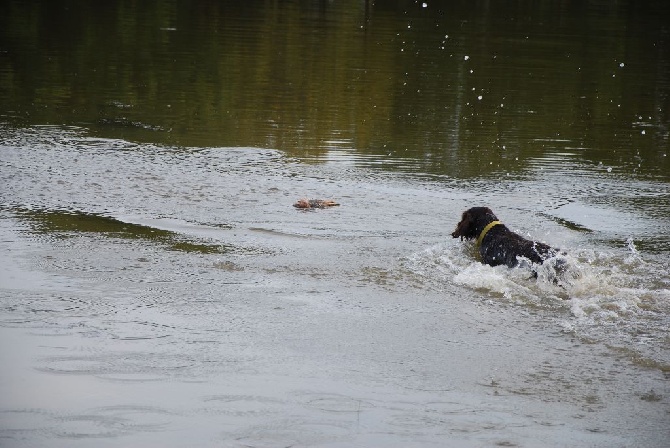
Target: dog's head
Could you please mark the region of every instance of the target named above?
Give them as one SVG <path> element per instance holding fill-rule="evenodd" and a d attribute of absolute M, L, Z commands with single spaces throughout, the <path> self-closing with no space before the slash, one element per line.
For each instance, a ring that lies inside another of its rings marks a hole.
<path fill-rule="evenodd" d="M 478 238 L 483 229 L 490 223 L 498 219 L 489 207 L 474 207 L 464 211 L 461 219 L 452 235 L 453 238 L 470 239 L 474 239 Z"/>

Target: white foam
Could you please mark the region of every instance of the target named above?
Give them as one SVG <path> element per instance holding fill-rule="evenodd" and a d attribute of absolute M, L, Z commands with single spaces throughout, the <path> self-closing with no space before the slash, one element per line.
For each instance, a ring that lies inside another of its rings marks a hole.
<path fill-rule="evenodd" d="M 487 301 L 491 300 L 546 311 L 543 315 L 559 329 L 593 340 L 601 341 L 611 346 L 634 347 L 642 356 L 660 361 L 668 356 L 670 335 L 670 289 L 667 269 L 657 263 L 646 261 L 630 239 L 625 251 L 608 252 L 591 249 L 570 250 L 568 255 L 561 255 L 540 266 L 535 265 L 512 269 L 502 266 L 493 267 L 479 263 L 473 244 L 440 244 L 408 257 L 408 267 L 426 281 L 444 288 L 455 285 L 472 290 L 473 294 L 468 300 L 481 296 Z M 537 278 L 533 277 L 531 268 L 537 272 Z"/>

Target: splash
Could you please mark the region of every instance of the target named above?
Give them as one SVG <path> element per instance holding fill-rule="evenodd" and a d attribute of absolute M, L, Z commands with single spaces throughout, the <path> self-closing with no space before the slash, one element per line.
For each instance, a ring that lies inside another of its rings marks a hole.
<path fill-rule="evenodd" d="M 493 267 L 479 263 L 473 246 L 465 244 L 440 244 L 414 254 L 405 261 L 408 269 L 423 277 L 425 282 L 445 289 L 456 287 L 470 289 L 474 294 L 465 295 L 470 299 L 477 299 L 545 311 L 541 316 L 552 323 L 557 330 L 574 335 L 585 341 L 603 343 L 613 349 L 626 351 L 635 362 L 651 365 L 670 371 L 670 283 L 668 271 L 656 260 L 647 260 L 637 249 L 633 239 L 627 239 L 623 250 L 613 251 L 590 249 L 577 249 L 549 260 L 540 266 L 521 263 L 520 268 L 510 269 L 505 266 Z"/>

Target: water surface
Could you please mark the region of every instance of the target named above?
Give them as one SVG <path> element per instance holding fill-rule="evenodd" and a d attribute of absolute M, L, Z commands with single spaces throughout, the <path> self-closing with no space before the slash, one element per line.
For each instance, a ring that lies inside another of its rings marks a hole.
<path fill-rule="evenodd" d="M 0 23 L 0 338 L 1 446 L 603 446 L 665 446 L 670 436 L 670 244 L 668 7 L 663 2 L 519 5 L 515 3 L 403 2 L 246 2 L 242 4 L 9 2 Z M 464 208 L 487 204 L 515 231 L 564 249 L 571 269 L 561 287 L 526 270 L 481 266 L 472 245 L 449 237 Z M 337 199 L 341 207 L 300 212 L 291 206 L 300 197 Z"/>

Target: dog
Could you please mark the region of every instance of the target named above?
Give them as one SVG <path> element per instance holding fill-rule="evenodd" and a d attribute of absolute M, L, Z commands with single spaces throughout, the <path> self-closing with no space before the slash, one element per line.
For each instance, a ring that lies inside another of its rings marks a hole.
<path fill-rule="evenodd" d="M 541 264 L 548 259 L 554 257 L 559 254 L 559 250 L 553 248 L 546 244 L 526 239 L 508 229 L 505 225 L 501 223 L 491 209 L 487 207 L 474 207 L 463 212 L 461 220 L 452 234 L 452 238 L 459 238 L 469 240 L 475 240 L 482 262 L 491 266 L 506 265 L 511 268 L 519 266 L 524 259 L 537 264 Z M 537 272 L 533 270 L 534 276 L 537 277 Z"/>
<path fill-rule="evenodd" d="M 303 198 L 297 201 L 293 206 L 300 209 L 327 208 L 328 207 L 339 206 L 340 204 L 332 200 L 311 199 Z"/>

